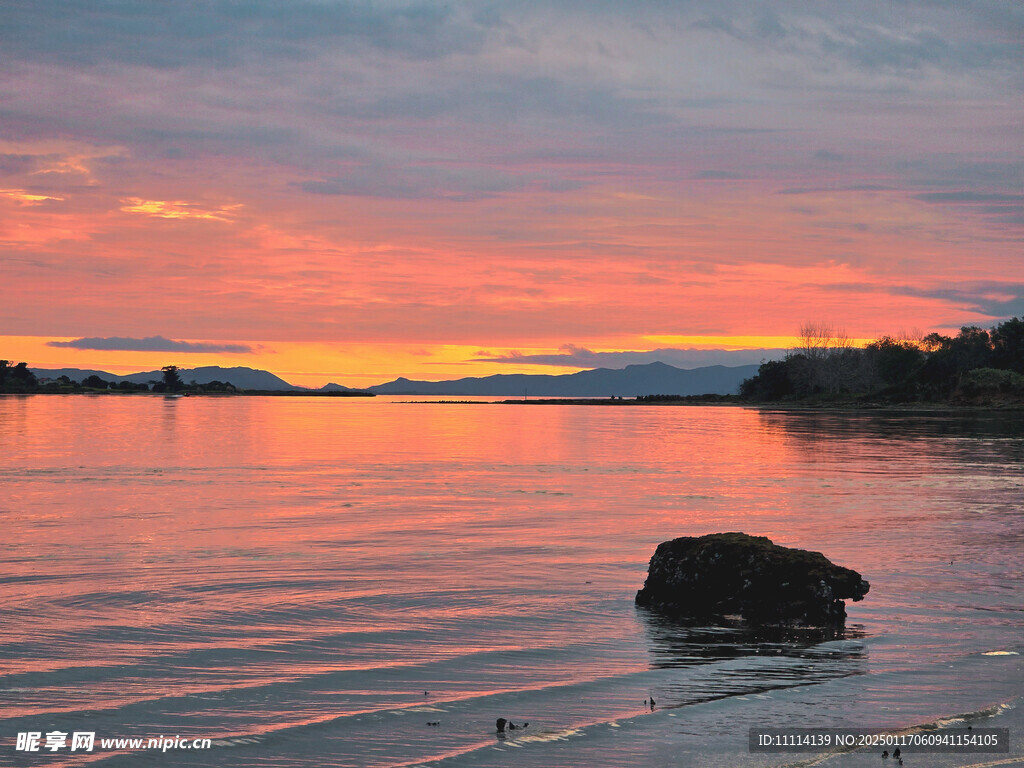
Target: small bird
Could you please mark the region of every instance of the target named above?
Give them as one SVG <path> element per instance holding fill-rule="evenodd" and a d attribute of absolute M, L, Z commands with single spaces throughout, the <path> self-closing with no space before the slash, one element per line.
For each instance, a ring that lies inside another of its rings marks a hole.
<path fill-rule="evenodd" d="M 901 766 L 903 765 L 903 760 L 904 759 L 900 758 L 898 760 L 898 765 Z"/>
<path fill-rule="evenodd" d="M 901 758 L 901 752 L 900 748 L 897 747 L 894 751 L 893 753 L 893 757 L 897 759 Z"/>
<path fill-rule="evenodd" d="M 426 724 L 429 726 L 439 726 L 441 721 L 437 720 L 435 721 L 428 721 Z"/>
<path fill-rule="evenodd" d="M 650 707 L 653 712 L 656 703 L 652 696 L 650 702 Z"/>
<path fill-rule="evenodd" d="M 888 750 L 884 750 L 881 756 L 883 760 L 884 759 L 888 759 L 889 755 L 889 754 Z"/>

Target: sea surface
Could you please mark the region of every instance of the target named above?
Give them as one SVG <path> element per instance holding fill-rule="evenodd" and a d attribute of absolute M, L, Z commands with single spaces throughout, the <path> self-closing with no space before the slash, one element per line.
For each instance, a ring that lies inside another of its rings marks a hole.
<path fill-rule="evenodd" d="M 402 399 L 80 396 L 0 396 L 0 765 L 303 767 L 464 766 L 684 766 L 879 765 L 879 749 L 836 754 L 750 754 L 749 727 L 907 728 L 932 723 L 1011 728 L 1011 752 L 992 755 L 904 755 L 908 766 L 1021 765 L 1024 739 L 1024 413 L 780 411 L 725 407 L 616 407 L 417 402 Z M 633 606 L 656 544 L 672 537 L 738 530 L 819 552 L 862 573 L 872 586 L 864 601 L 849 604 L 846 632 L 833 637 L 797 632 L 771 636 L 734 628 L 681 626 Z M 209 749 L 100 748 L 100 738 L 210 738 Z M 45 749 L 45 733 L 96 733 L 94 750 Z M 18 733 L 43 733 L 40 752 L 17 750 Z M 494 731 L 498 716 L 530 726 L 501 738 Z"/>

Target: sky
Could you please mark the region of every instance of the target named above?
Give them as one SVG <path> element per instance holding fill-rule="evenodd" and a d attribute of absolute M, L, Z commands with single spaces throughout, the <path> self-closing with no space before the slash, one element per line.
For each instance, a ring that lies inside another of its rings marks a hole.
<path fill-rule="evenodd" d="M 683 367 L 757 362 L 795 344 L 801 324 L 829 322 L 856 339 L 990 326 L 1024 311 L 1024 5 L 999 0 L 891 2 L 569 1 L 563 2 L 377 2 L 370 0 L 217 0 L 168 4 L 115 0 L 7 0 L 0 15 L 0 356 L 40 367 L 100 368 L 117 374 L 175 365 L 243 365 L 270 370 L 299 385 L 369 385 L 402 376 L 432 380 L 506 372 L 564 372 L 661 360 Z"/>

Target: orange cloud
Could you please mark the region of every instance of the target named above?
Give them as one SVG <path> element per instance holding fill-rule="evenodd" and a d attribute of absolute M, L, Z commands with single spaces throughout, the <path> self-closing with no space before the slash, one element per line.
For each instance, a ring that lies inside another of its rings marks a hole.
<path fill-rule="evenodd" d="M 40 195 L 30 194 L 21 189 L 0 189 L 0 195 L 16 201 L 20 204 L 25 205 L 37 205 L 47 201 L 62 201 L 66 198 L 44 195 Z"/>
<path fill-rule="evenodd" d="M 123 205 L 120 210 L 124 212 L 141 214 L 153 217 L 172 219 L 197 219 L 232 222 L 235 211 L 242 208 L 241 204 L 221 206 L 213 209 L 204 209 L 193 203 L 182 201 L 147 200 L 135 197 L 121 199 Z"/>

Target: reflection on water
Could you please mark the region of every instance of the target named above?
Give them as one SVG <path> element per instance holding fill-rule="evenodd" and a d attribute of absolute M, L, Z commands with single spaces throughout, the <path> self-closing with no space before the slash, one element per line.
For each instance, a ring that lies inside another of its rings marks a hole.
<path fill-rule="evenodd" d="M 752 627 L 737 623 L 732 626 L 689 625 L 641 608 L 637 608 L 648 640 L 653 669 L 673 670 L 659 682 L 658 704 L 663 707 L 683 707 L 738 696 L 758 694 L 770 691 L 817 684 L 840 678 L 868 673 L 867 649 L 859 639 L 865 635 L 861 629 Z"/>
<path fill-rule="evenodd" d="M 955 411 L 932 410 L 908 411 L 764 410 L 759 413 L 766 429 L 784 433 L 799 449 L 812 450 L 837 441 L 845 443 L 861 442 L 878 448 L 882 446 L 920 452 L 937 458 L 950 456 L 959 461 L 974 463 L 993 461 L 1024 462 L 1024 443 L 1021 438 L 1024 427 L 1024 412 L 981 410 Z"/>
<path fill-rule="evenodd" d="M 691 624 L 642 608 L 637 609 L 648 639 L 653 666 L 664 668 L 686 666 L 718 660 L 750 656 L 768 657 L 783 656 L 813 660 L 826 658 L 835 659 L 863 658 L 866 654 L 864 646 L 856 641 L 865 637 L 863 627 L 831 628 L 827 627 L 750 626 L 738 621 L 732 625 L 715 625 Z"/>
<path fill-rule="evenodd" d="M 742 706 L 777 707 L 786 690 L 801 698 L 792 707 L 840 718 L 852 703 L 896 721 L 957 711 L 1022 687 L 1014 657 L 982 657 L 990 650 L 1024 650 L 1023 431 L 1022 416 L 758 411 L 735 408 L 615 408 L 400 404 L 378 399 L 75 397 L 0 397 L 0 514 L 5 524 L 0 556 L 4 601 L 0 624 L 0 750 L 13 732 L 53 727 L 118 735 L 195 734 L 228 744 L 204 756 L 162 755 L 161 765 L 289 766 L 389 766 L 431 761 L 454 765 L 518 765 L 632 765 L 679 735 L 666 719 L 682 706 L 690 720 L 728 729 Z M 848 604 L 848 631 L 840 637 L 765 636 L 737 628 L 687 627 L 665 623 L 632 605 L 654 547 L 669 538 L 733 530 L 767 536 L 779 544 L 814 550 L 862 573 L 873 585 L 865 601 Z M 492 734 L 496 716 L 531 722 L 532 740 L 497 746 Z M 660 705 L 653 713 L 641 703 L 652 695 Z M 130 755 L 104 764 L 133 765 Z"/>

